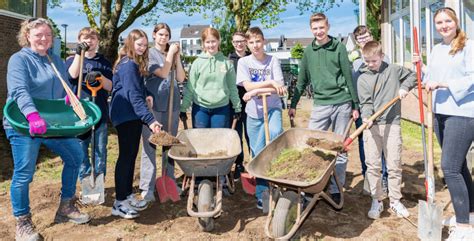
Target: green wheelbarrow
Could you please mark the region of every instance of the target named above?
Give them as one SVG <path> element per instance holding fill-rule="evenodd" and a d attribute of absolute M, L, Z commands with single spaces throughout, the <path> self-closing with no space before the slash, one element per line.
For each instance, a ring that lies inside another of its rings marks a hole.
<path fill-rule="evenodd" d="M 37 137 L 75 137 L 89 131 L 92 127 L 100 121 L 102 115 L 98 106 L 90 101 L 84 100 L 80 100 L 88 118 L 82 121 L 74 112 L 72 108 L 64 103 L 64 99 L 49 100 L 41 99 L 32 99 L 40 115 L 47 122 L 47 132 L 41 135 L 34 135 Z M 7 102 L 4 108 L 4 115 L 15 130 L 25 135 L 30 135 L 28 122 L 23 114 L 20 110 L 16 102 L 11 100 Z"/>

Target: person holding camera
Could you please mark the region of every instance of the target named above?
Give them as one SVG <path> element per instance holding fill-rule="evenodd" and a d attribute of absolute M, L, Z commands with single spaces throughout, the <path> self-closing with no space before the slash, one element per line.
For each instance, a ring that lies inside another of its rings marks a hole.
<path fill-rule="evenodd" d="M 95 129 L 95 154 L 95 175 L 106 174 L 107 146 L 107 127 L 108 105 L 107 100 L 112 87 L 112 65 L 105 57 L 97 52 L 99 45 L 99 34 L 94 28 L 86 27 L 80 30 L 78 36 L 78 43 L 74 57 L 69 57 L 66 61 L 66 67 L 68 71 L 68 77 L 69 81 L 74 87 L 76 94 L 77 92 L 79 75 L 80 71 L 80 61 L 81 50 L 85 51 L 83 67 L 83 80 L 82 85 L 81 98 L 91 98 L 91 92 L 86 85 L 86 81 L 91 86 L 96 87 L 102 82 L 103 88 L 98 91 L 95 102 L 99 107 L 102 113 L 102 117 Z M 91 174 L 91 170 L 89 158 L 89 145 L 91 141 L 91 132 L 79 137 L 84 156 L 80 169 L 79 176 L 79 180 L 83 179 Z"/>

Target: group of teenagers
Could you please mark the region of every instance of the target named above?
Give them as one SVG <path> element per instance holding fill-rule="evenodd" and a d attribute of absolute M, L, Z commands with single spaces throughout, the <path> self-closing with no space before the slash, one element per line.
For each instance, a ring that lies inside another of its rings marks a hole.
<path fill-rule="evenodd" d="M 108 118 L 117 131 L 119 152 L 115 168 L 115 198 L 111 214 L 124 218 L 136 218 L 155 198 L 156 160 L 156 147 L 147 140 L 152 133 L 169 130 L 171 135 L 177 135 L 179 120 L 186 121 L 190 107 L 193 128 L 230 128 L 232 119 L 239 120 L 235 130 L 248 141 L 251 156 L 255 157 L 265 146 L 264 114 L 261 94 L 270 94 L 267 98 L 269 131 L 271 141 L 283 132 L 281 96 L 287 92 L 278 58 L 264 53 L 265 38 L 259 27 L 252 27 L 245 33 L 237 32 L 231 37 L 235 51 L 225 58 L 219 47 L 221 40 L 218 30 L 211 27 L 202 30 L 201 41 L 203 51 L 192 64 L 182 99 L 178 90 L 170 96 L 171 84 L 177 90 L 186 77 L 181 61 L 179 44 L 170 44 L 171 30 L 166 23 L 157 24 L 153 31 L 154 46 L 149 49 L 148 36 L 143 30 L 135 29 L 129 33 L 113 65 L 97 52 L 100 39 L 96 30 L 86 27 L 79 31 L 76 53 L 64 62 L 51 52 L 53 33 L 51 23 L 43 18 L 32 18 L 23 22 L 17 39 L 22 49 L 10 58 L 7 71 L 8 100 L 15 101 L 29 123 L 31 135 L 24 135 L 14 129 L 4 117 L 3 125 L 12 149 L 14 169 L 11 185 L 11 203 L 16 222 L 16 239 L 21 240 L 36 240 L 40 237 L 32 222 L 29 201 L 29 184 L 33 178 L 40 145 L 44 145 L 60 156 L 63 162 L 61 198 L 54 222 L 70 222 L 81 224 L 90 222 L 90 216 L 80 211 L 75 204 L 76 184 L 91 173 L 88 149 L 91 138 L 90 134 L 77 137 L 47 138 L 35 136 L 46 133 L 48 126 L 34 104 L 33 99 L 54 99 L 65 98 L 65 91 L 51 67 L 52 62 L 71 86 L 77 88 L 80 71 L 80 53 L 85 52 L 83 71 L 85 82 L 94 83 L 101 80 L 103 87 L 97 95 L 96 102 L 102 112 L 102 118 L 95 128 L 95 153 L 97 174 L 106 173 Z M 342 135 L 350 120 L 355 120 L 357 125 L 368 124 L 358 142 L 363 175 L 367 181 L 372 203 L 368 213 L 368 218 L 377 219 L 384 210 L 383 201 L 388 194 L 390 210 L 400 217 L 409 217 L 409 212 L 401 201 L 402 167 L 401 155 L 402 143 L 400 124 L 401 106 L 400 102 L 390 107 L 375 122 L 368 121 L 369 117 L 395 97 L 405 98 L 416 83 L 416 74 L 409 69 L 390 63 L 383 53 L 381 43 L 373 40 L 368 28 L 360 25 L 353 31 L 359 49 L 349 54 L 342 43 L 328 34 L 330 27 L 328 19 L 323 13 L 315 13 L 308 20 L 315 40 L 305 49 L 301 62 L 298 79 L 288 112 L 289 118 L 295 118 L 297 105 L 307 85 L 312 83 L 314 94 L 313 106 L 308 128 L 334 132 Z M 455 12 L 449 8 L 441 8 L 434 15 L 435 28 L 444 40 L 432 49 L 430 63 L 423 68 L 425 90 L 433 92 L 434 128 L 442 149 L 441 165 L 456 215 L 443 221 L 452 228 L 450 239 L 459 240 L 472 238 L 474 218 L 474 194 L 471 176 L 467 167 L 466 155 L 474 137 L 474 44 L 460 28 Z M 344 185 L 347 162 L 347 152 L 337 156 L 335 172 L 338 180 Z M 141 142 L 140 195 L 133 193 L 133 175 Z M 257 179 L 256 197 L 257 207 L 261 209 L 268 186 L 265 180 Z M 162 167 L 170 177 L 174 178 L 174 161 L 162 154 Z M 333 178 L 327 189 L 337 204 L 341 201 L 341 194 Z M 235 162 L 235 178 L 245 171 L 242 152 Z M 92 93 L 84 87 L 82 97 L 88 97 Z M 420 56 L 413 54 L 413 62 L 421 61 Z M 173 110 L 169 110 L 170 101 L 173 101 Z M 168 123 L 169 114 L 173 122 Z"/>

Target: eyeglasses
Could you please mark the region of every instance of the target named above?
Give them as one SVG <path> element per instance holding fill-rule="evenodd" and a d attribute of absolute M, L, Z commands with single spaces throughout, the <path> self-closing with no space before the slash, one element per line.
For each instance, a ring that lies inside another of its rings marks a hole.
<path fill-rule="evenodd" d="M 232 41 L 233 44 L 245 44 L 246 42 L 246 40 L 235 40 L 237 41 Z"/>

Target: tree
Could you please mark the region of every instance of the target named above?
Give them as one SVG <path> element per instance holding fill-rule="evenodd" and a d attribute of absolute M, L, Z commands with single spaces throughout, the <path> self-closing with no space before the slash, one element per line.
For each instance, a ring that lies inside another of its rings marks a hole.
<path fill-rule="evenodd" d="M 100 44 L 100 52 L 110 61 L 115 61 L 117 54 L 119 45 L 119 41 L 118 41 L 120 34 L 133 24 L 137 18 L 151 13 L 155 13 L 160 9 L 156 7 L 158 3 L 158 0 L 77 0 L 77 2 L 81 2 L 83 6 L 82 12 L 84 12 L 91 27 L 96 29 L 99 33 L 101 39 Z M 52 7 L 60 7 L 63 0 L 50 0 L 48 4 Z M 149 22 L 151 18 L 147 18 L 145 22 Z"/>
<path fill-rule="evenodd" d="M 305 12 L 311 11 L 315 12 L 320 11 L 324 11 L 334 6 L 338 6 L 344 0 L 320 0 L 316 1 L 312 0 L 182 0 L 178 1 L 174 0 L 162 0 L 165 11 L 174 12 L 184 12 L 190 16 L 197 13 L 205 13 L 205 17 L 210 12 L 214 23 L 221 24 L 225 21 L 229 21 L 231 26 L 234 26 L 235 30 L 245 32 L 250 26 L 252 21 L 260 20 L 264 28 L 270 28 L 275 26 L 282 21 L 279 17 L 280 13 L 284 12 L 289 4 L 295 4 L 302 15 Z M 350 0 L 355 3 L 358 0 Z"/>
<path fill-rule="evenodd" d="M 301 59 L 303 57 L 304 49 L 301 43 L 297 43 L 290 51 L 291 58 L 297 59 Z"/>

